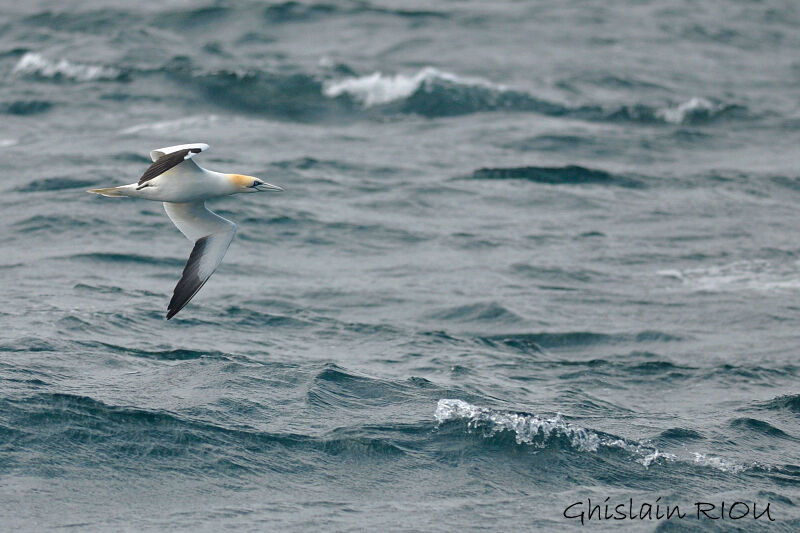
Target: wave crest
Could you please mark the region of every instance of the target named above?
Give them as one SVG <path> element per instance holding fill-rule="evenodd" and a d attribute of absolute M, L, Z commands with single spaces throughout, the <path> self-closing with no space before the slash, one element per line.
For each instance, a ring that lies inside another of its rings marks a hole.
<path fill-rule="evenodd" d="M 661 108 L 656 110 L 655 116 L 663 121 L 674 124 L 693 124 L 701 122 L 705 122 L 742 109 L 741 106 L 720 104 L 712 102 L 706 98 L 698 97 L 692 97 L 691 99 L 675 106 Z"/>
<path fill-rule="evenodd" d="M 112 67 L 78 63 L 74 63 L 62 58 L 56 61 L 45 58 L 41 53 L 29 52 L 23 55 L 12 70 L 13 74 L 60 80 L 68 80 L 78 82 L 105 80 L 119 80 L 123 75 L 122 70 Z"/>
<path fill-rule="evenodd" d="M 491 435 L 505 431 L 514 432 L 517 444 L 529 444 L 541 448 L 546 446 L 549 441 L 560 438 L 566 438 L 572 446 L 580 451 L 596 451 L 601 443 L 600 437 L 592 431 L 566 422 L 560 415 L 550 418 L 541 418 L 537 416 L 511 413 L 501 413 L 472 405 L 462 400 L 454 399 L 440 399 L 434 415 L 439 424 L 455 420 L 466 420 L 470 429 L 484 429 Z"/>
<path fill-rule="evenodd" d="M 766 408 L 772 410 L 786 410 L 798 413 L 800 413 L 800 394 L 795 394 L 791 395 L 787 395 L 779 396 L 762 404 Z"/>
<path fill-rule="evenodd" d="M 332 99 L 347 98 L 359 104 L 365 109 L 393 104 L 403 113 L 415 113 L 426 117 L 449 116 L 488 111 L 532 111 L 546 114 L 561 115 L 569 112 L 566 107 L 539 99 L 525 92 L 513 89 L 481 78 L 460 76 L 428 66 L 413 74 L 400 74 L 388 75 L 378 72 L 363 76 L 355 76 L 324 82 L 322 89 L 323 95 Z"/>
<path fill-rule="evenodd" d="M 400 74 L 388 75 L 378 72 L 358 77 L 351 77 L 336 81 L 327 81 L 323 87 L 323 95 L 334 99 L 346 93 L 365 107 L 370 107 L 408 98 L 420 89 L 431 91 L 436 82 L 469 87 L 479 87 L 492 90 L 503 91 L 508 89 L 480 78 L 464 78 L 429 66 L 412 75 Z"/>
<path fill-rule="evenodd" d="M 728 105 L 701 98 L 695 98 L 676 106 L 623 103 L 610 106 L 590 103 L 570 104 L 543 99 L 525 90 L 511 87 L 478 77 L 462 76 L 427 65 L 416 72 L 388 74 L 378 71 L 360 76 L 346 65 L 337 65 L 335 69 L 326 73 L 225 69 L 209 71 L 194 65 L 190 59 L 176 56 L 161 68 L 166 74 L 197 90 L 216 104 L 248 112 L 256 112 L 285 119 L 301 121 L 355 119 L 386 115 L 413 114 L 429 118 L 464 115 L 485 112 L 531 112 L 554 117 L 567 117 L 590 121 L 617 121 L 650 124 L 690 124 L 711 122 L 720 117 L 746 115 L 746 109 L 740 106 Z"/>
<path fill-rule="evenodd" d="M 743 115 L 747 110 L 741 106 L 714 102 L 704 97 L 694 97 L 683 103 L 663 106 L 629 103 L 610 107 L 590 104 L 570 105 L 540 99 L 526 91 L 516 89 L 481 78 L 461 76 L 428 66 L 412 74 L 385 74 L 379 71 L 360 76 L 355 75 L 335 80 L 327 80 L 322 85 L 322 95 L 332 99 L 346 98 L 366 109 L 390 105 L 399 106 L 399 111 L 418 114 L 429 117 L 459 115 L 477 112 L 502 111 L 535 112 L 552 116 L 568 116 L 589 120 L 625 121 L 647 123 L 692 124 L 708 122 L 730 115 Z"/>
<path fill-rule="evenodd" d="M 680 456 L 660 450 L 648 440 L 632 441 L 579 426 L 566 421 L 560 414 L 549 418 L 523 413 L 503 412 L 473 405 L 459 399 L 439 399 L 434 415 L 439 425 L 454 422 L 466 422 L 468 430 L 482 432 L 485 437 L 491 437 L 507 432 L 513 434 L 517 444 L 531 445 L 537 448 L 557 447 L 561 443 L 566 442 L 573 449 L 580 452 L 598 453 L 604 450 L 609 453 L 621 451 L 626 454 L 635 462 L 647 468 L 655 464 L 676 463 L 712 468 L 722 472 L 735 474 L 751 470 L 769 471 L 774 467 L 757 462 L 746 464 L 737 463 L 713 454 L 706 454 L 698 452 Z"/>

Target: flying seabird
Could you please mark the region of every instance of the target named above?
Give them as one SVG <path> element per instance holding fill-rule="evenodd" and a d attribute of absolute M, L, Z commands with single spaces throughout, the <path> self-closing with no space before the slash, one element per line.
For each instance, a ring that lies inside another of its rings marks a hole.
<path fill-rule="evenodd" d="M 261 191 L 283 191 L 281 187 L 272 185 L 252 176 L 214 172 L 198 166 L 191 158 L 209 148 L 208 144 L 196 143 L 166 147 L 151 151 L 150 156 L 153 162 L 137 183 L 116 187 L 92 189 L 88 192 L 110 197 L 131 197 L 163 202 L 166 213 L 175 225 L 195 245 L 169 303 L 166 318 L 170 319 L 182 309 L 202 287 L 220 264 L 237 230 L 236 224 L 210 211 L 205 205 L 205 200 L 240 193 L 251 193 Z"/>

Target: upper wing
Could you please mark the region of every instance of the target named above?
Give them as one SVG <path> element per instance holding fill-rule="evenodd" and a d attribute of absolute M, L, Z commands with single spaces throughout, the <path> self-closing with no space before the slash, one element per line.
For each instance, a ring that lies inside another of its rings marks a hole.
<path fill-rule="evenodd" d="M 165 155 L 188 149 L 196 149 L 196 153 L 208 150 L 210 148 L 208 144 L 202 143 L 192 143 L 190 144 L 178 145 L 156 149 L 150 152 L 150 156 L 153 162 L 154 162 Z"/>
<path fill-rule="evenodd" d="M 204 202 L 186 203 L 172 203 L 164 202 L 165 211 L 176 226 L 189 240 L 195 241 L 195 245 L 185 266 L 180 280 L 176 286 L 168 307 L 166 318 L 170 319 L 182 309 L 202 287 L 220 264 L 235 234 L 237 228 L 236 224 L 213 213 L 206 208 Z"/>
<path fill-rule="evenodd" d="M 141 177 L 138 182 L 137 190 L 143 187 L 146 182 L 155 178 L 186 160 L 190 159 L 199 153 L 210 148 L 205 144 L 199 143 L 195 144 L 180 145 L 153 150 L 150 155 L 154 162 L 148 168 Z"/>

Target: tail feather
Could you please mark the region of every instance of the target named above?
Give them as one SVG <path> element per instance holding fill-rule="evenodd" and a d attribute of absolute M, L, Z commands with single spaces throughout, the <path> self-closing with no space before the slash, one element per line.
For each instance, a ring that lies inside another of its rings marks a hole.
<path fill-rule="evenodd" d="M 124 186 L 120 187 L 103 188 L 93 189 L 89 189 L 87 192 L 109 197 L 120 197 L 127 195 L 123 193 Z"/>

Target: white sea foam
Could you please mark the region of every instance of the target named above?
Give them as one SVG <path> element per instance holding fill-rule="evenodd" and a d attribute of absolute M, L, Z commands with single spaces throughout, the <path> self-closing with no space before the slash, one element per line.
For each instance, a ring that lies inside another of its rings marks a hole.
<path fill-rule="evenodd" d="M 466 421 L 469 429 L 485 431 L 489 436 L 506 431 L 514 432 L 516 443 L 544 447 L 549 439 L 566 437 L 573 447 L 580 451 L 597 452 L 599 448 L 621 449 L 631 454 L 636 462 L 647 468 L 654 464 L 677 462 L 690 463 L 717 469 L 723 472 L 737 473 L 756 467 L 769 469 L 769 467 L 756 463 L 746 466 L 717 456 L 694 452 L 691 457 L 679 457 L 674 454 L 661 451 L 647 441 L 629 441 L 619 438 L 606 437 L 592 430 L 566 422 L 560 415 L 550 418 L 543 418 L 528 414 L 504 413 L 473 405 L 458 399 L 440 399 L 434 415 L 439 424 L 461 420 Z"/>
<path fill-rule="evenodd" d="M 0 148 L 9 147 L 18 144 L 18 140 L 14 139 L 0 139 Z"/>
<path fill-rule="evenodd" d="M 13 74 L 24 75 L 34 75 L 49 78 L 60 77 L 80 82 L 98 80 L 116 79 L 120 74 L 120 70 L 112 67 L 75 63 L 62 59 L 56 61 L 50 60 L 38 53 L 28 52 L 22 56 L 13 69 Z"/>
<path fill-rule="evenodd" d="M 663 108 L 656 111 L 656 116 L 667 122 L 678 124 L 682 124 L 687 118 L 699 113 L 706 113 L 710 114 L 718 111 L 721 107 L 704 98 L 700 97 L 694 97 L 687 101 L 673 107 Z"/>
<path fill-rule="evenodd" d="M 324 84 L 322 91 L 325 96 L 332 98 L 347 94 L 360 103 L 365 107 L 380 105 L 407 98 L 421 88 L 428 88 L 435 80 L 463 86 L 477 86 L 502 91 L 507 89 L 503 86 L 495 84 L 480 78 L 471 78 L 458 76 L 429 66 L 422 69 L 414 74 L 400 74 L 388 75 L 378 72 L 359 77 L 352 77 L 334 81 L 329 81 Z"/>
<path fill-rule="evenodd" d="M 148 132 L 161 133 L 201 126 L 216 122 L 218 118 L 216 115 L 203 115 L 201 116 L 193 116 L 177 119 L 137 125 L 123 129 L 119 133 L 125 135 L 135 134 L 146 131 Z"/>
<path fill-rule="evenodd" d="M 560 415 L 550 418 L 541 418 L 534 415 L 523 415 L 512 413 L 503 413 L 475 406 L 458 399 L 440 399 L 434 415 L 439 424 L 449 421 L 462 419 L 467 421 L 470 428 L 479 428 L 487 430 L 492 434 L 504 431 L 514 432 L 517 444 L 529 444 L 539 447 L 544 447 L 546 440 L 557 437 L 566 437 L 574 447 L 582 451 L 596 451 L 601 442 L 600 436 L 590 430 L 566 422 Z"/>
<path fill-rule="evenodd" d="M 724 472 L 738 473 L 748 469 L 745 465 L 738 464 L 727 460 L 717 456 L 701 454 L 703 453 L 694 452 L 693 454 L 695 463 L 699 465 L 711 467 Z"/>
<path fill-rule="evenodd" d="M 709 267 L 683 270 L 671 269 L 661 270 L 656 273 L 660 276 L 672 279 L 679 282 L 689 290 L 700 292 L 724 292 L 747 291 L 759 292 L 792 291 L 800 289 L 800 263 L 782 263 L 776 264 L 761 260 L 739 261 L 723 265 L 717 265 Z"/>
<path fill-rule="evenodd" d="M 658 459 L 662 459 L 668 461 L 674 461 L 678 458 L 676 455 L 660 451 L 656 449 L 644 456 L 636 460 L 646 468 L 648 468 L 652 463 L 657 461 Z"/>

